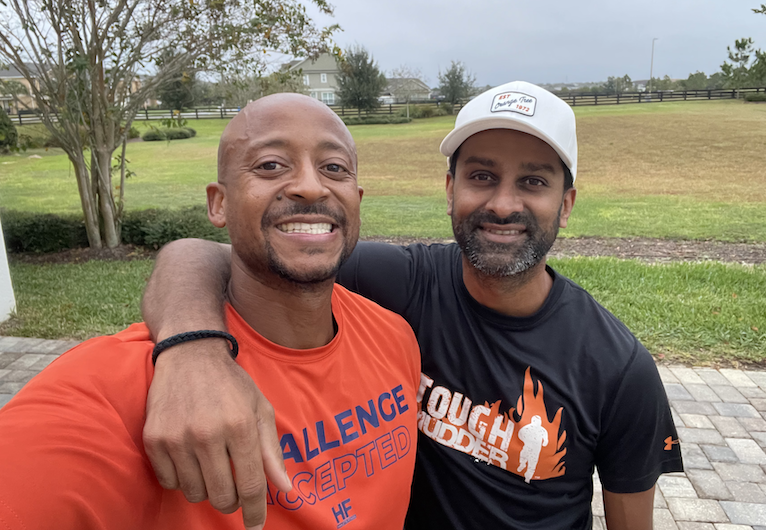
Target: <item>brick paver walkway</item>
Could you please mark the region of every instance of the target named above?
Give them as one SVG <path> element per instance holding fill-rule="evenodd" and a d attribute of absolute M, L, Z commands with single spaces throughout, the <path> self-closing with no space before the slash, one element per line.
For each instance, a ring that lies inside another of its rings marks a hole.
<path fill-rule="evenodd" d="M 669 397 L 682 446 L 686 472 L 661 476 L 655 496 L 654 529 L 659 530 L 766 530 L 766 372 L 727 369 L 695 368 L 661 365 L 659 370 Z M 0 337 L 0 408 L 28 381 L 63 352 L 78 343 L 74 342 L 6 337 Z M 599 482 L 594 476 L 596 492 L 593 503 L 594 530 L 605 529 Z"/>

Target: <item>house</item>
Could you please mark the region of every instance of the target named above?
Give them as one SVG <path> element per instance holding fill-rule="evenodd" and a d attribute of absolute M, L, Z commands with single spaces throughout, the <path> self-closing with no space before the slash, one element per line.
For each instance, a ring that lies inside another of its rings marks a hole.
<path fill-rule="evenodd" d="M 415 78 L 390 78 L 386 87 L 381 95 L 381 102 L 388 104 L 391 103 L 406 103 L 409 97 L 409 102 L 425 101 L 430 100 L 432 90 L 422 80 Z"/>
<path fill-rule="evenodd" d="M 310 96 L 320 100 L 328 105 L 334 105 L 338 102 L 336 97 L 337 83 L 337 76 L 339 69 L 334 55 L 327 53 L 322 53 L 315 60 L 307 59 L 301 59 L 295 60 L 285 65 L 288 71 L 294 72 L 299 71 L 302 73 L 304 85 L 306 85 Z"/>
<path fill-rule="evenodd" d="M 17 94 L 18 102 L 12 94 L 0 87 L 0 106 L 9 114 L 18 114 L 20 109 L 22 111 L 37 109 L 35 99 L 29 94 L 31 91 L 31 86 L 28 80 L 22 74 L 19 70 L 12 66 L 0 65 L 0 84 L 4 84 L 11 85 L 16 84 L 21 85 L 26 93 Z M 31 71 L 36 71 L 35 66 L 29 63 L 24 64 Z"/>

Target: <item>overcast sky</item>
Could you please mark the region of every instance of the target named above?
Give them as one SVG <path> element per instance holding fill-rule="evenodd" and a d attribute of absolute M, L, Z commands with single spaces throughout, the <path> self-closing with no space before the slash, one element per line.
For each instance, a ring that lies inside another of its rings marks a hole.
<path fill-rule="evenodd" d="M 438 86 L 438 72 L 447 68 L 452 60 L 462 61 L 476 77 L 478 86 L 495 85 L 514 80 L 542 83 L 604 81 L 609 76 L 630 75 L 633 80 L 649 78 L 652 38 L 657 37 L 654 56 L 654 77 L 684 78 L 698 70 L 712 75 L 727 57 L 725 48 L 739 38 L 752 36 L 757 47 L 766 48 L 766 16 L 752 12 L 763 0 L 661 0 L 657 1 L 573 0 L 390 0 L 383 2 L 359 0 L 329 0 L 335 7 L 334 19 L 318 18 L 322 23 L 332 19 L 344 29 L 334 39 L 343 48 L 356 44 L 366 46 L 385 73 L 402 64 L 421 69 L 429 86 Z"/>

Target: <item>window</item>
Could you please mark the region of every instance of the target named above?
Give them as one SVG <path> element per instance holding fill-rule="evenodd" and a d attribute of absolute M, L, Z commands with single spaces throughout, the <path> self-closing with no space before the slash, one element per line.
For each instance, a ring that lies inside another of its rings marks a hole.
<path fill-rule="evenodd" d="M 303 81 L 304 85 L 310 85 L 309 75 L 307 74 L 306 73 L 303 77 Z"/>
<path fill-rule="evenodd" d="M 327 83 L 327 75 L 326 73 L 322 73 L 320 76 L 321 83 Z"/>
<path fill-rule="evenodd" d="M 334 105 L 335 103 L 335 94 L 332 92 L 324 92 L 321 94 L 322 102 L 328 105 Z"/>

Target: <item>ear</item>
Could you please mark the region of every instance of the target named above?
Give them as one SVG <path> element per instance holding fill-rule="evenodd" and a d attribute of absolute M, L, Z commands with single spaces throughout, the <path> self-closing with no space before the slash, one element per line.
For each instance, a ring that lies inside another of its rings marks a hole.
<path fill-rule="evenodd" d="M 218 228 L 222 228 L 226 226 L 225 206 L 225 188 L 221 183 L 209 183 L 206 188 L 207 200 L 208 217 L 211 223 Z"/>
<path fill-rule="evenodd" d="M 447 207 L 447 215 L 450 216 L 452 215 L 453 205 L 453 199 L 454 179 L 453 175 L 449 172 L 447 172 L 446 177 L 446 185 Z"/>
<path fill-rule="evenodd" d="M 575 203 L 577 190 L 574 188 L 570 188 L 565 192 L 563 197 L 560 216 L 559 221 L 559 228 L 567 228 L 568 219 L 572 211 L 573 207 Z"/>
<path fill-rule="evenodd" d="M 364 190 L 362 186 L 358 186 L 358 189 L 360 201 L 362 200 L 364 194 Z"/>

